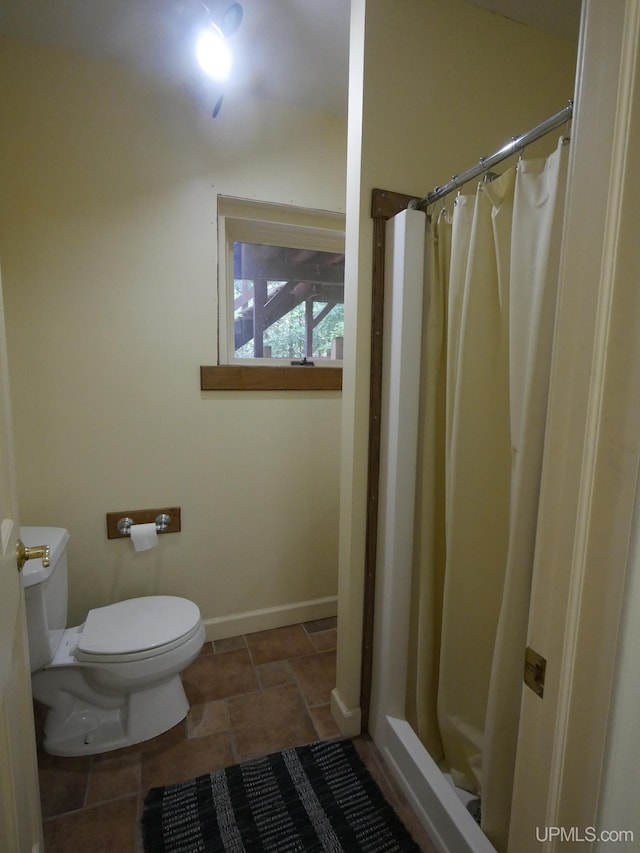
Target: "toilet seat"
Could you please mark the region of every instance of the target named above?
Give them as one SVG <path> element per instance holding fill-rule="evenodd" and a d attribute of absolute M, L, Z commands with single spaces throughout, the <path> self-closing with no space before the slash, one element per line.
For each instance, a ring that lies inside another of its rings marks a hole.
<path fill-rule="evenodd" d="M 172 596 L 149 596 L 131 599 L 91 610 L 81 630 L 75 656 L 78 661 L 98 663 L 111 663 L 141 660 L 163 654 L 185 643 L 199 632 L 201 625 L 200 611 L 196 604 L 186 599 Z"/>

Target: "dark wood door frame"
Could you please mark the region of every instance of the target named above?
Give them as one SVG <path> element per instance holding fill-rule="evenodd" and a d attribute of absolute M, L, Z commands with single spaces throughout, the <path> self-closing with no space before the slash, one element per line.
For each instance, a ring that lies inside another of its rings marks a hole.
<path fill-rule="evenodd" d="M 385 273 L 386 221 L 408 207 L 416 197 L 374 188 L 372 192 L 373 244 L 370 384 L 370 395 L 366 534 L 361 677 L 360 705 L 362 732 L 368 732 L 371 690 L 374 620 L 378 522 L 382 373 Z"/>

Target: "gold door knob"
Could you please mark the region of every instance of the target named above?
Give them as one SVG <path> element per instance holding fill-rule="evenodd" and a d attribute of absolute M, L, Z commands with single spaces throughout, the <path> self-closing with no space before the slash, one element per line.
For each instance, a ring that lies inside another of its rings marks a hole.
<path fill-rule="evenodd" d="M 30 547 L 25 546 L 22 540 L 18 539 L 16 546 L 16 556 L 18 571 L 21 571 L 26 561 L 32 559 L 41 558 L 44 568 L 50 565 L 50 545 L 42 545 Z"/>

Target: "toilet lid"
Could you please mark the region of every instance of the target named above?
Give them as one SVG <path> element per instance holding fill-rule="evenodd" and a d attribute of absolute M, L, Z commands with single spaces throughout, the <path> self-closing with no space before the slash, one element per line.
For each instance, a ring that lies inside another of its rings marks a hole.
<path fill-rule="evenodd" d="M 193 630 L 200 623 L 200 612 L 196 604 L 186 599 L 172 596 L 147 596 L 128 600 L 91 610 L 88 615 L 79 638 L 78 651 L 91 655 L 124 655 L 153 649 L 173 643 Z"/>

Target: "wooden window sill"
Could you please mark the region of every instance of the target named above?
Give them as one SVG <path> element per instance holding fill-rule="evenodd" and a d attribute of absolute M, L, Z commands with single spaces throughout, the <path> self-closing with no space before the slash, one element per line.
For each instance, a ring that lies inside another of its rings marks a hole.
<path fill-rule="evenodd" d="M 299 367 L 219 365 L 221 366 L 200 366 L 201 390 L 298 391 L 340 391 L 342 387 L 342 367 Z"/>

